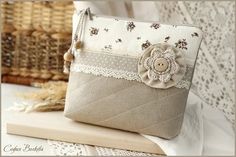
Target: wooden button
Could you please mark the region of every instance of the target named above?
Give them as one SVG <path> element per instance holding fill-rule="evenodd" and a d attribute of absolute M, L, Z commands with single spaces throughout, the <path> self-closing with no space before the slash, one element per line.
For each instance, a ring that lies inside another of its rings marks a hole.
<path fill-rule="evenodd" d="M 154 67 L 157 71 L 161 72 L 165 71 L 168 67 L 168 61 L 164 58 L 160 58 L 156 59 L 154 66 Z"/>

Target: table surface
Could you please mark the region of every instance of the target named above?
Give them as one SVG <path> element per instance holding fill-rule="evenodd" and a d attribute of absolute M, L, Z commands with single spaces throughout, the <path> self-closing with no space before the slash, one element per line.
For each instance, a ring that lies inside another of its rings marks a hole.
<path fill-rule="evenodd" d="M 55 141 L 49 141 L 45 139 L 34 138 L 22 136 L 15 135 L 11 135 L 6 133 L 6 128 L 7 110 L 10 106 L 12 106 L 17 102 L 23 102 L 24 100 L 17 95 L 21 93 L 25 93 L 36 91 L 39 89 L 28 86 L 9 84 L 3 83 L 5 84 L 1 84 L 1 94 L 2 100 L 1 98 L 2 110 L 2 147 L 2 155 L 9 155 L 13 156 L 22 155 L 31 155 L 29 156 L 35 155 L 39 156 L 50 155 L 61 155 L 65 152 L 70 155 L 75 155 L 73 154 L 80 155 L 99 155 L 99 151 L 105 151 L 102 153 L 110 151 L 110 153 L 116 155 L 116 152 L 112 152 L 111 153 L 112 149 L 103 147 L 94 147 L 89 145 L 77 144 Z M 147 154 L 139 152 L 114 149 L 114 151 L 119 152 L 123 154 L 138 155 L 139 157 Z M 39 151 L 27 151 L 26 147 L 34 148 L 37 147 Z M 73 147 L 73 149 L 67 150 L 62 150 L 67 147 Z"/>
<path fill-rule="evenodd" d="M 23 100 L 16 96 L 18 93 L 36 91 L 34 90 L 38 90 L 35 88 L 24 86 L 9 84 L 1 84 L 1 94 L 2 120 L 2 128 L 1 130 L 2 136 L 1 140 L 2 144 L 2 155 L 30 155 L 40 155 L 38 156 L 45 155 L 54 155 L 52 148 L 48 145 L 47 140 L 43 139 L 39 139 L 14 135 L 12 135 L 6 134 L 6 124 L 4 120 L 5 114 L 4 110 L 11 106 L 17 101 L 21 101 Z M 42 151 L 30 151 L 25 148 L 30 146 L 32 148 L 41 146 L 43 148 Z"/>

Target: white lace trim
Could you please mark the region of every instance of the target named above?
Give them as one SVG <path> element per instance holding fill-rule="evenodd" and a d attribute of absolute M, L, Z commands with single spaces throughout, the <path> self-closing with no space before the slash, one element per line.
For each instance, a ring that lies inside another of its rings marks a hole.
<path fill-rule="evenodd" d="M 186 80 L 181 80 L 174 86 L 177 88 L 184 88 L 189 89 L 191 84 L 190 81 Z"/>
<path fill-rule="evenodd" d="M 99 67 L 90 66 L 86 65 L 73 63 L 71 66 L 71 71 L 78 72 L 83 72 L 88 74 L 92 74 L 98 76 L 103 75 L 101 76 L 109 77 L 113 77 L 119 79 L 124 79 L 132 81 L 136 81 L 141 82 L 141 80 L 138 74 L 134 72 L 127 72 L 127 71 L 111 69 Z"/>
<path fill-rule="evenodd" d="M 98 76 L 113 77 L 119 79 L 126 79 L 126 80 L 142 82 L 138 74 L 139 73 L 125 71 L 121 70 L 110 69 L 108 68 L 98 67 L 86 65 L 75 63 L 74 62 L 71 66 L 71 71 L 76 72 L 84 72 L 82 73 L 92 74 Z M 189 79 L 191 78 L 187 77 L 187 74 L 186 75 L 186 77 L 177 83 L 178 84 L 174 86 L 176 87 L 179 88 L 184 88 L 189 89 L 191 83 L 190 83 Z M 187 72 L 185 73 L 189 73 L 190 73 L 192 69 L 187 68 Z"/>

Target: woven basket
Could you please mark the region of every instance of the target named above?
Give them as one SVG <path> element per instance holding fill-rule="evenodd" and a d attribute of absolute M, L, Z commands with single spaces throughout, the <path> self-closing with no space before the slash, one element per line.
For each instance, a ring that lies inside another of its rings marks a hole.
<path fill-rule="evenodd" d="M 72 2 L 41 2 L 17 2 L 11 3 L 7 2 L 1 3 L 2 15 L 2 23 L 3 27 L 1 45 L 2 43 L 2 82 L 11 82 L 23 84 L 29 84 L 36 80 L 39 82 L 51 80 L 65 80 L 69 77 L 63 73 L 63 55 L 68 49 L 70 45 L 71 39 L 72 16 L 74 8 Z"/>
<path fill-rule="evenodd" d="M 5 25 L 5 27 L 1 34 L 2 39 L 1 40 L 1 45 L 2 45 L 1 49 L 2 53 L 1 52 L 2 62 L 2 75 L 7 74 L 12 70 L 10 70 L 12 66 L 12 61 L 14 57 L 13 56 L 14 47 L 15 39 L 12 33 L 10 33 L 14 31 L 14 28 L 12 26 L 6 27 Z"/>
<path fill-rule="evenodd" d="M 13 8 L 14 10 L 14 4 L 9 2 L 1 2 L 1 21 L 3 25 L 12 25 L 13 21 L 13 16 L 14 12 Z"/>

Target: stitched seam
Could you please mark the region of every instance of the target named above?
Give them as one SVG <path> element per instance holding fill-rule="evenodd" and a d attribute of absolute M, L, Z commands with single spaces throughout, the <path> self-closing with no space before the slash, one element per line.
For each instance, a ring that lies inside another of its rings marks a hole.
<path fill-rule="evenodd" d="M 111 117 L 107 118 L 104 120 L 96 122 L 97 123 L 101 123 L 105 121 L 108 121 L 122 114 L 132 111 L 134 109 L 136 109 L 143 106 L 147 105 L 147 104 L 152 102 L 157 100 L 152 100 L 154 101 L 150 101 L 146 103 L 139 105 L 131 109 L 120 113 Z M 167 97 L 171 97 L 176 95 L 181 94 L 187 91 L 181 91 L 183 92 L 178 92 L 171 95 L 166 95 L 168 96 L 163 97 L 156 101 L 160 101 Z"/>
<path fill-rule="evenodd" d="M 145 127 L 140 129 L 137 129 L 142 132 L 143 131 L 146 129 L 147 129 L 156 125 L 159 125 L 164 123 L 170 121 L 174 120 L 184 115 L 184 112 L 183 112 L 179 114 L 174 117 L 173 117 L 169 119 L 163 120 L 165 121 L 158 122 L 148 126 L 149 127 Z"/>
<path fill-rule="evenodd" d="M 113 95 L 121 91 L 132 87 L 132 86 L 136 86 L 135 85 L 131 85 L 131 86 L 127 88 L 127 87 L 121 89 L 108 95 L 104 97 L 102 97 L 88 103 L 89 104 L 90 104 L 96 101 L 101 101 L 101 100 Z M 71 112 L 66 113 L 69 114 L 79 111 L 78 110 L 84 109 L 88 107 L 88 104 L 87 106 L 79 108 L 75 108 L 77 109 Z M 78 88 L 77 90 L 79 90 Z"/>

